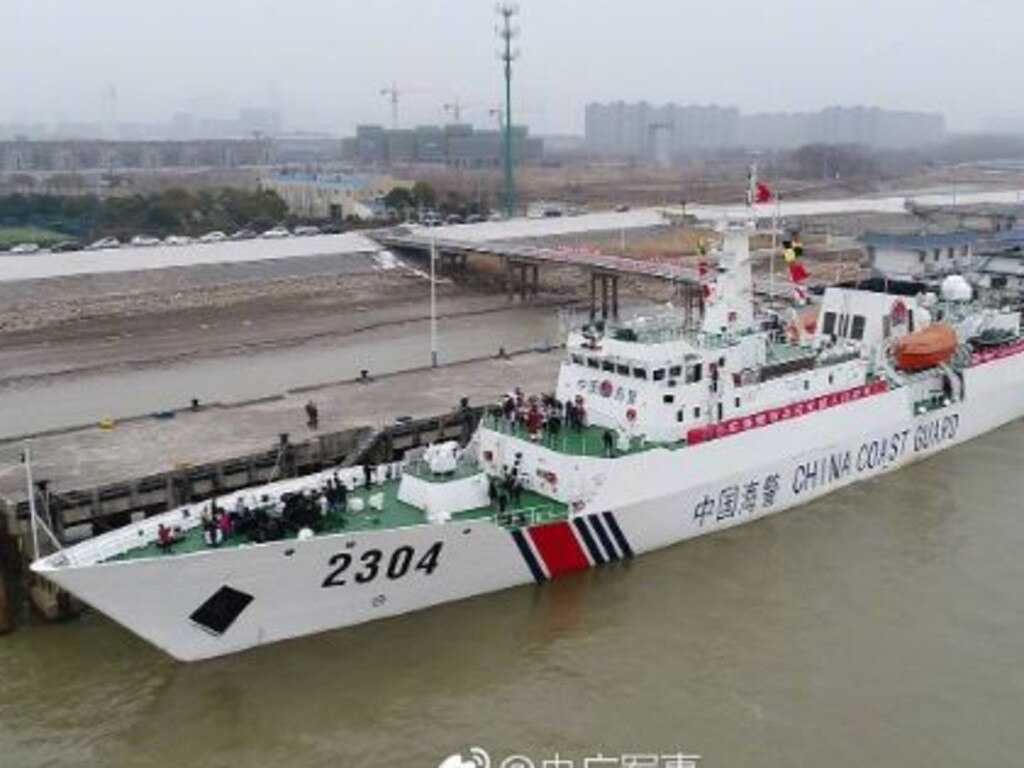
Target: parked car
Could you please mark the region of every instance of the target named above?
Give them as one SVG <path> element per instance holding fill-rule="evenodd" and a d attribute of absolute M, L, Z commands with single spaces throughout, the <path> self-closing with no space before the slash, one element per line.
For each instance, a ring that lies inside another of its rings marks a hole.
<path fill-rule="evenodd" d="M 293 234 L 297 236 L 308 236 L 320 234 L 320 229 L 315 226 L 300 226 L 295 228 Z"/>
<path fill-rule="evenodd" d="M 227 235 L 220 231 L 212 231 L 202 235 L 198 240 L 203 243 L 218 243 L 227 240 Z"/>
<path fill-rule="evenodd" d="M 146 247 L 159 245 L 161 241 L 157 238 L 144 235 L 136 235 L 130 239 L 130 245 L 135 246 L 142 246 Z"/>
<path fill-rule="evenodd" d="M 97 250 L 118 248 L 122 245 L 116 237 L 106 237 L 92 243 L 85 247 L 86 250 Z"/>
<path fill-rule="evenodd" d="M 192 238 L 185 236 L 173 236 L 173 235 L 165 238 L 163 242 L 166 245 L 177 246 L 190 244 L 192 242 Z"/>
<path fill-rule="evenodd" d="M 620 204 L 615 207 L 615 212 L 628 212 L 631 208 L 625 204 Z"/>
<path fill-rule="evenodd" d="M 82 246 L 79 242 L 71 240 L 60 242 L 52 246 L 50 250 L 53 252 L 69 252 L 82 250 Z"/>
<path fill-rule="evenodd" d="M 456 225 L 466 223 L 463 217 L 457 214 L 450 214 L 445 220 L 445 224 L 450 225 Z"/>
<path fill-rule="evenodd" d="M 275 227 L 262 233 L 261 237 L 270 239 L 274 239 L 290 237 L 292 233 L 283 227 Z"/>
<path fill-rule="evenodd" d="M 466 218 L 466 223 L 470 224 L 481 223 L 485 221 L 485 217 L 479 214 L 472 214 Z"/>
<path fill-rule="evenodd" d="M 320 234 L 341 234 L 343 228 L 338 224 L 334 223 L 330 223 L 320 227 Z"/>
<path fill-rule="evenodd" d="M 40 250 L 40 246 L 35 243 L 23 243 L 16 245 L 10 249 L 10 253 L 15 254 L 23 254 L 34 253 Z"/>
<path fill-rule="evenodd" d="M 236 241 L 256 238 L 258 236 L 257 232 L 250 229 L 245 229 L 243 228 L 230 235 L 229 239 Z"/>

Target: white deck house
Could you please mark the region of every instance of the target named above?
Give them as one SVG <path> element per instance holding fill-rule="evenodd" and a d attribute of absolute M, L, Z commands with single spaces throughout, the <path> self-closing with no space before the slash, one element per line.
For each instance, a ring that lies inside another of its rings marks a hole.
<path fill-rule="evenodd" d="M 886 279 L 931 282 L 949 274 L 958 273 L 968 270 L 974 261 L 974 247 L 978 237 L 977 233 L 965 231 L 956 231 L 942 234 L 885 234 L 869 233 L 861 237 L 873 274 Z"/>

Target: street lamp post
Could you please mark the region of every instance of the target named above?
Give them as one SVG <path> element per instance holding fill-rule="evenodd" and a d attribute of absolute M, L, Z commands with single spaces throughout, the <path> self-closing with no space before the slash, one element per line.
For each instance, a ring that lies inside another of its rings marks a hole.
<path fill-rule="evenodd" d="M 436 304 L 436 261 L 437 257 L 436 246 L 436 236 L 432 236 L 431 240 L 430 257 L 430 333 L 431 355 L 431 367 L 435 369 L 438 365 L 438 342 L 437 327 Z"/>
<path fill-rule="evenodd" d="M 502 24 L 498 31 L 499 37 L 503 40 L 504 48 L 500 55 L 504 65 L 505 95 L 503 149 L 504 183 L 504 204 L 506 217 L 511 218 L 515 215 L 516 204 L 513 170 L 512 122 L 511 88 L 512 74 L 512 62 L 517 57 L 512 48 L 512 42 L 517 33 L 512 24 L 512 19 L 518 12 L 518 6 L 511 2 L 502 2 L 497 7 L 497 11 L 502 18 Z"/>

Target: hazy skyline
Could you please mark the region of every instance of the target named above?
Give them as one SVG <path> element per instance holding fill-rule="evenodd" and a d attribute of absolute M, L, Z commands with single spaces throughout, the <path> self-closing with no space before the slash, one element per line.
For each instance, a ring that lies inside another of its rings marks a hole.
<path fill-rule="evenodd" d="M 399 120 L 403 126 L 446 119 L 442 104 L 457 97 L 464 105 L 463 119 L 483 125 L 503 97 L 494 5 L 490 0 L 292 0 L 255 0 L 244 6 L 228 0 L 91 0 L 34 0 L 7 8 L 0 82 L 0 122 L 104 121 L 108 115 L 105 92 L 115 88 L 119 121 L 162 122 L 178 111 L 226 118 L 245 105 L 279 107 L 288 127 L 347 132 L 358 122 L 390 123 L 390 105 L 380 89 L 394 81 L 402 92 Z M 1017 51 L 1012 31 L 1024 18 L 1024 6 L 1012 0 L 870 0 L 846 3 L 802 0 L 641 0 L 612 4 L 565 0 L 521 0 L 517 25 L 522 29 L 514 85 L 514 114 L 538 132 L 582 133 L 584 102 L 614 100 L 738 105 L 744 111 L 808 110 L 839 104 L 941 112 L 952 130 L 977 130 L 993 119 L 1018 119 L 1023 111 L 1003 72 L 1013 72 Z"/>

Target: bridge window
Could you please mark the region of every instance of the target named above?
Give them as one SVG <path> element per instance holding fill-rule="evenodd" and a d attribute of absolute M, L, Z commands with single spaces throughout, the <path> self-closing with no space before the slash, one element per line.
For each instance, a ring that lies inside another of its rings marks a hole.
<path fill-rule="evenodd" d="M 682 366 L 671 366 L 669 369 L 669 376 L 673 378 L 679 378 L 682 374 Z"/>
<path fill-rule="evenodd" d="M 696 383 L 700 381 L 702 377 L 702 366 L 700 363 L 687 367 L 686 372 L 686 383 L 689 384 Z"/>
<path fill-rule="evenodd" d="M 571 357 L 572 362 L 578 365 L 584 365 L 584 360 L 583 356 L 573 354 Z"/>
<path fill-rule="evenodd" d="M 826 312 L 823 317 L 822 330 L 822 334 L 831 336 L 835 334 L 836 316 L 836 312 Z"/>
<path fill-rule="evenodd" d="M 599 369 L 600 365 L 599 360 L 595 358 L 588 358 L 587 363 L 588 367 L 595 369 Z"/>
<path fill-rule="evenodd" d="M 866 321 L 865 316 L 861 315 L 854 315 L 852 321 L 852 325 L 850 333 L 850 337 L 855 340 L 862 340 L 864 336 Z"/>
<path fill-rule="evenodd" d="M 616 372 L 621 375 L 626 376 L 630 376 L 630 366 L 623 364 L 617 364 L 616 367 Z"/>
<path fill-rule="evenodd" d="M 661 368 L 653 371 L 652 377 L 654 381 L 663 381 L 665 378 L 665 369 Z"/>
<path fill-rule="evenodd" d="M 602 369 L 607 372 L 614 372 L 615 366 L 611 361 L 605 360 L 602 364 Z"/>
<path fill-rule="evenodd" d="M 633 368 L 633 376 L 639 379 L 647 380 L 647 369 L 641 367 Z"/>

